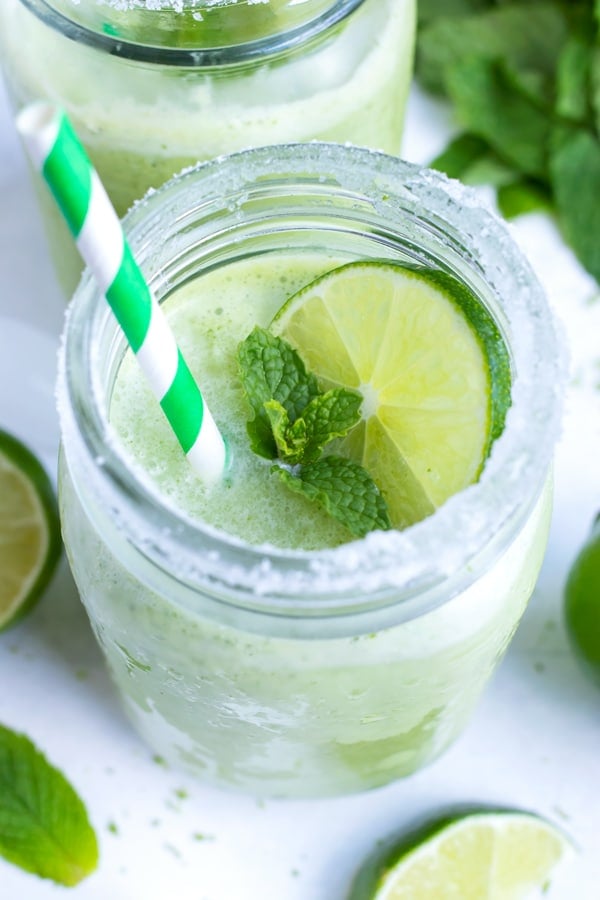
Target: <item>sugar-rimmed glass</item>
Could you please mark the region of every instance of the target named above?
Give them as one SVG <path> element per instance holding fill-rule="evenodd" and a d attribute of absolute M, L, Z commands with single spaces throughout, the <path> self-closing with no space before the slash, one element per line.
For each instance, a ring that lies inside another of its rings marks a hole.
<path fill-rule="evenodd" d="M 439 175 L 377 153 L 350 148 L 312 144 L 250 151 L 194 170 L 145 200 L 126 219 L 130 241 L 159 298 L 164 300 L 204 271 L 241 257 L 322 246 L 351 258 L 411 260 L 443 268 L 470 287 L 495 318 L 510 351 L 514 377 L 512 408 L 479 482 L 448 501 L 434 516 L 402 532 L 377 533 L 335 549 L 312 553 L 251 546 L 190 519 L 163 502 L 153 485 L 131 466 L 108 422 L 108 403 L 125 344 L 88 277 L 79 288 L 68 323 L 59 394 L 63 434 L 61 501 L 65 539 L 82 597 L 133 722 L 158 752 L 212 781 L 264 794 L 329 794 L 372 787 L 414 771 L 439 754 L 461 730 L 521 616 L 541 564 L 550 514 L 550 463 L 556 433 L 562 369 L 555 327 L 540 288 L 503 223 L 480 206 L 478 196 Z"/>
<path fill-rule="evenodd" d="M 120 215 L 151 187 L 155 188 L 186 165 L 251 146 L 316 139 L 346 142 L 399 153 L 405 103 L 412 69 L 415 23 L 415 0 L 273 0 L 269 3 L 198 0 L 178 4 L 88 0 L 2 0 L 0 7 L 0 57 L 13 103 L 17 109 L 33 99 L 47 98 L 62 105 L 71 118 Z M 55 265 L 66 293 L 70 296 L 82 269 L 66 230 L 44 192 L 39 191 Z"/>

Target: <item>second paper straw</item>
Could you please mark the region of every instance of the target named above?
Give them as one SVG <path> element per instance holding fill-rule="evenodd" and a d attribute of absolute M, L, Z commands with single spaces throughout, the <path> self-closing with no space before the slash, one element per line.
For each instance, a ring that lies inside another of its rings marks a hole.
<path fill-rule="evenodd" d="M 180 350 L 162 309 L 153 295 L 133 256 L 116 213 L 96 172 L 64 112 L 51 104 L 39 102 L 26 107 L 18 116 L 17 125 L 33 163 L 46 180 L 73 235 L 80 253 L 107 299 L 182 448 L 192 465 L 207 484 L 216 481 L 222 476 L 226 463 L 226 445 L 203 398 L 202 394 Z"/>

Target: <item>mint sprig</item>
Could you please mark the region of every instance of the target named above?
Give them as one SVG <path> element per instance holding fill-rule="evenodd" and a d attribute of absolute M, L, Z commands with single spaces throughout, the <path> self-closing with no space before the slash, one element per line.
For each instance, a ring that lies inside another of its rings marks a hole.
<path fill-rule="evenodd" d="M 488 183 L 498 188 L 498 206 L 507 218 L 534 210 L 553 211 L 565 238 L 588 271 L 600 282 L 600 243 L 595 239 L 598 232 L 600 179 L 600 0 L 420 0 L 417 74 L 424 87 L 449 98 L 462 132 L 430 165 L 468 183 Z"/>
<path fill-rule="evenodd" d="M 96 868 L 98 858 L 98 848 L 95 834 L 89 822 L 84 804 L 61 772 L 52 766 L 28 738 L 0 725 L 0 855 L 10 862 L 27 871 L 65 886 L 75 886 Z"/>
<path fill-rule="evenodd" d="M 238 348 L 238 362 L 241 381 L 254 417 L 246 424 L 252 448 L 259 455 L 278 462 L 272 470 L 290 489 L 319 504 L 356 536 L 362 536 L 374 529 L 390 529 L 391 525 L 385 502 L 373 480 L 364 468 L 348 459 L 331 454 L 320 459 L 324 448 L 335 439 L 345 437 L 361 420 L 360 410 L 362 398 L 359 393 L 341 387 L 322 392 L 314 375 L 308 371 L 296 350 L 286 341 L 257 326 Z"/>
<path fill-rule="evenodd" d="M 289 344 L 257 326 L 238 348 L 238 364 L 243 387 L 254 413 L 254 419 L 248 423 L 247 428 L 254 452 L 268 459 L 276 458 L 278 454 L 270 416 L 265 404 L 274 401 L 282 406 L 290 422 L 294 423 L 310 401 L 320 393 L 316 378 L 307 372 L 302 360 Z"/>

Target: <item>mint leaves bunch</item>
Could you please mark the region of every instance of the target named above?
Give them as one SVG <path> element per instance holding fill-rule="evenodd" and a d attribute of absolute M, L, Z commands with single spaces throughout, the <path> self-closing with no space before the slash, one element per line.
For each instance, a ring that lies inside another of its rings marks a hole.
<path fill-rule="evenodd" d="M 497 188 L 499 209 L 508 218 L 537 209 L 553 211 L 565 238 L 588 271 L 600 282 L 600 147 L 600 0 L 420 0 L 417 75 L 424 88 L 449 98 L 463 131 L 431 165 L 467 183 L 489 183 Z"/>
<path fill-rule="evenodd" d="M 333 455 L 322 455 L 324 448 L 336 439 L 345 437 L 360 421 L 361 394 L 344 388 L 322 391 L 314 375 L 308 372 L 298 353 L 290 344 L 257 326 L 238 348 L 239 371 L 245 394 L 255 416 L 246 424 L 253 451 L 264 458 L 277 461 L 271 471 L 290 489 L 318 503 L 355 536 L 362 537 L 371 530 L 391 528 L 385 501 L 371 477 L 363 467 L 344 457 Z"/>

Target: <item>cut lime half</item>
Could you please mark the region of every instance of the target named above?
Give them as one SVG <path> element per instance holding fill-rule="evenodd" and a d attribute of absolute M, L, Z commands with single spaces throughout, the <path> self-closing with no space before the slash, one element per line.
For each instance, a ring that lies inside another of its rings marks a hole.
<path fill-rule="evenodd" d="M 389 848 L 381 855 L 367 862 L 355 880 L 349 900 L 525 900 L 534 892 L 546 887 L 557 865 L 563 860 L 573 855 L 573 846 L 568 837 L 550 823 L 534 815 L 518 811 L 472 813 L 431 823 L 421 831 Z"/>
<path fill-rule="evenodd" d="M 0 631 L 17 621 L 34 605 L 51 578 L 61 553 L 61 542 L 58 512 L 52 485 L 43 467 L 27 447 L 6 432 L 0 430 Z"/>
<path fill-rule="evenodd" d="M 393 525 L 399 529 L 425 518 L 451 496 L 477 480 L 494 439 L 501 433 L 510 401 L 511 378 L 509 356 L 498 327 L 487 310 L 466 287 L 445 272 L 377 261 L 351 263 L 329 272 L 298 292 L 279 311 L 269 327 L 297 349 L 307 366 L 326 387 L 342 386 L 358 390 L 363 396 L 362 421 L 341 444 L 339 450 L 367 469 L 384 495 Z"/>

